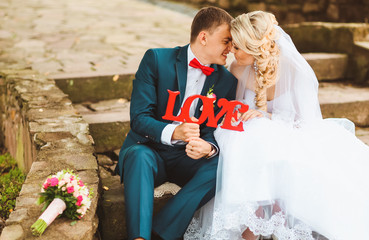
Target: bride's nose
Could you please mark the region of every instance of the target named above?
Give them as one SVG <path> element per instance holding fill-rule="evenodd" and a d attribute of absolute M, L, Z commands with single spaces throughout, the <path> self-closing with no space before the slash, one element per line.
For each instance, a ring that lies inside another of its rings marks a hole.
<path fill-rule="evenodd" d="M 230 52 L 235 53 L 235 49 L 233 45 L 232 44 L 230 51 Z"/>

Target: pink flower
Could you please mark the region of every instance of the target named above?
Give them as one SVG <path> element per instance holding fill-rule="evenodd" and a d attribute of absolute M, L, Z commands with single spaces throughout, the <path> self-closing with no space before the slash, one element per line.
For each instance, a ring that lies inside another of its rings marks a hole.
<path fill-rule="evenodd" d="M 44 189 L 46 190 L 49 186 L 49 184 L 48 183 L 44 183 L 43 186 Z"/>
<path fill-rule="evenodd" d="M 216 94 L 213 93 L 208 96 L 210 98 L 216 98 Z"/>
<path fill-rule="evenodd" d="M 52 186 L 57 186 L 59 181 L 58 178 L 54 177 L 52 179 L 51 177 L 50 184 Z"/>
<path fill-rule="evenodd" d="M 51 182 L 51 178 L 47 178 L 47 182 L 50 186 Z"/>
<path fill-rule="evenodd" d="M 67 190 L 68 193 L 73 193 L 74 191 L 74 187 L 72 186 L 73 187 L 68 187 Z"/>
<path fill-rule="evenodd" d="M 77 202 L 76 205 L 79 206 L 80 206 L 83 199 L 83 198 L 80 194 L 77 198 Z"/>
<path fill-rule="evenodd" d="M 79 181 L 79 186 L 82 186 L 80 187 L 84 186 L 83 182 L 81 181 Z"/>

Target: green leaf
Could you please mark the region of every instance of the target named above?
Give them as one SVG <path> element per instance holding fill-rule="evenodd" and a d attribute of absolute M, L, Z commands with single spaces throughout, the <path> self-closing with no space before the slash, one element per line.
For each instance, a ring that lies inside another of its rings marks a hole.
<path fill-rule="evenodd" d="M 76 224 L 78 222 L 76 221 L 72 221 L 70 225 L 72 226 Z"/>
<path fill-rule="evenodd" d="M 45 196 L 40 196 L 42 197 L 39 197 L 36 203 L 38 205 L 42 204 L 45 200 Z"/>

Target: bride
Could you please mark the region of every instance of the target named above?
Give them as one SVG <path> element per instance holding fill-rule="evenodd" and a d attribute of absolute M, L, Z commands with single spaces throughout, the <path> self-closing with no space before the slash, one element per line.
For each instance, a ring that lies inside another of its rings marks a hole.
<path fill-rule="evenodd" d="M 233 40 L 232 51 L 237 59 L 230 65 L 230 70 L 238 79 L 237 99 L 249 105 L 250 110 L 240 115 L 239 120 L 243 121 L 245 132 L 240 132 L 217 128 L 215 136 L 220 148 L 216 195 L 214 199 L 197 212 L 186 232 L 184 239 L 194 240 L 199 239 L 244 239 L 251 240 L 267 237 L 282 240 L 292 240 L 319 239 L 322 235 L 329 239 L 361 239 L 369 237 L 369 147 L 355 137 L 353 123 L 345 119 L 322 119 L 317 95 L 318 83 L 315 74 L 303 57 L 299 54 L 290 38 L 278 25 L 273 15 L 259 10 L 238 16 L 232 23 L 231 32 Z"/>

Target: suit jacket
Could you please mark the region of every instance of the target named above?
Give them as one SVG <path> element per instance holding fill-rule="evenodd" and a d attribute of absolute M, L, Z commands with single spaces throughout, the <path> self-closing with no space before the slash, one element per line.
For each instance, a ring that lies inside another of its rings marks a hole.
<path fill-rule="evenodd" d="M 189 45 L 183 47 L 169 48 L 149 49 L 145 54 L 133 81 L 133 89 L 131 97 L 130 116 L 130 124 L 131 128 L 122 147 L 121 152 L 134 144 L 141 143 L 152 142 L 160 144 L 162 131 L 171 121 L 161 119 L 165 114 L 169 96 L 168 89 L 172 91 L 180 91 L 180 95 L 176 100 L 173 114 L 177 115 L 181 107 L 186 88 L 188 63 L 187 56 L 187 52 Z M 215 71 L 206 79 L 201 93 L 204 97 L 214 84 L 213 91 L 217 95 L 217 99 L 224 98 L 231 100 L 235 99 L 237 80 L 224 66 L 213 64 L 211 66 Z M 200 138 L 217 145 L 213 133 L 216 128 L 206 127 L 206 120 L 200 127 Z M 201 113 L 200 108 L 202 104 L 198 104 L 195 111 L 195 117 L 199 117 Z M 120 158 L 119 170 L 121 177 L 123 163 Z M 215 115 L 220 110 L 215 103 Z"/>

